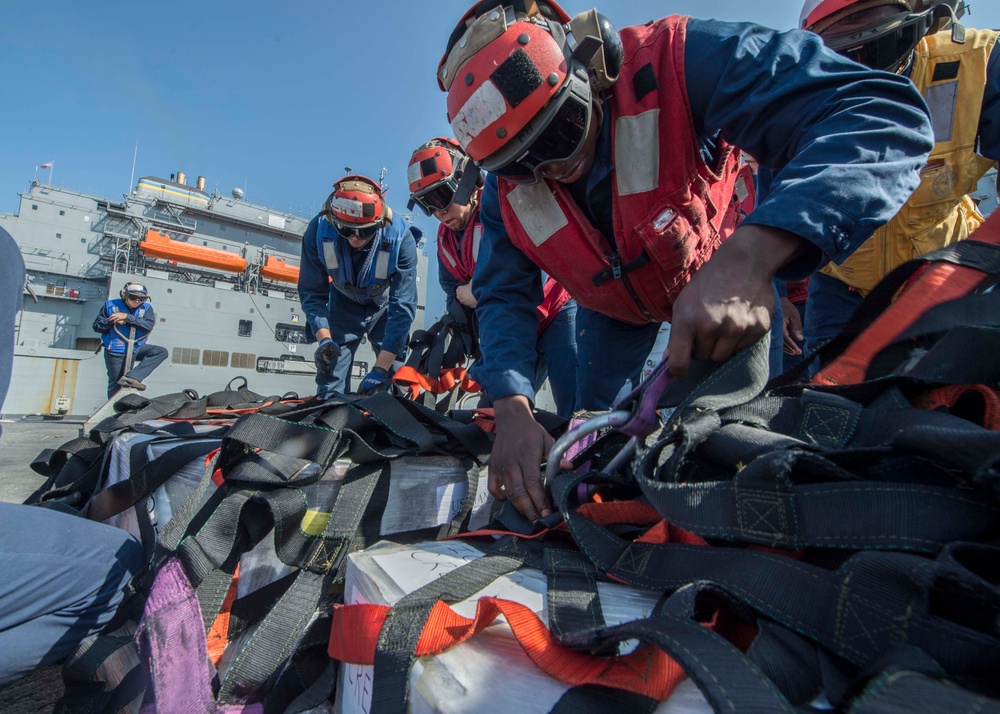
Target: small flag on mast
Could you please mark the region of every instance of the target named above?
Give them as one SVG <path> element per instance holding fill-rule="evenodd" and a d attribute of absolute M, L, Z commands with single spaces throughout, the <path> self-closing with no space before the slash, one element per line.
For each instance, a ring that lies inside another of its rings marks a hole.
<path fill-rule="evenodd" d="M 50 160 L 50 162 L 43 163 L 40 167 L 42 169 L 48 169 L 53 167 L 54 162 Z"/>

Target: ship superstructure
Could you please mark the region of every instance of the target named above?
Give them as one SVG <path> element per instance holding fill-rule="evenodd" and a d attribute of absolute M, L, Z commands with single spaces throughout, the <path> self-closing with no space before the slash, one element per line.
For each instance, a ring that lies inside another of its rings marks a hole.
<path fill-rule="evenodd" d="M 262 394 L 315 393 L 312 347 L 306 344 L 305 319 L 296 290 L 301 239 L 310 219 L 247 202 L 239 188 L 229 197 L 206 193 L 204 177 L 191 186 L 182 172 L 168 179 L 149 176 L 139 179 L 133 192 L 116 201 L 36 182 L 21 197 L 17 215 L 0 215 L 0 223 L 20 246 L 28 274 L 23 310 L 17 316 L 13 376 L 3 414 L 90 415 L 106 401 L 106 373 L 98 335 L 90 327 L 101 306 L 129 280 L 140 280 L 148 286 L 158 322 L 149 342 L 168 348 L 170 358 L 146 380 L 152 395 L 194 389 L 201 395 L 222 389 L 233 379 L 243 377 L 251 390 Z M 423 327 L 427 260 L 421 250 L 418 267 L 418 308 L 413 330 Z M 375 361 L 367 343 L 356 354 L 355 380 Z"/>

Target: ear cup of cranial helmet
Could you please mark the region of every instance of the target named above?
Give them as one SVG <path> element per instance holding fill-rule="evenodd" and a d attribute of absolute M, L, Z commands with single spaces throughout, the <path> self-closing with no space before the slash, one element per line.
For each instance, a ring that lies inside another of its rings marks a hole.
<path fill-rule="evenodd" d="M 622 66 L 624 53 L 620 38 L 616 30 L 607 17 L 592 9 L 574 17 L 570 23 L 570 29 L 576 42 L 573 55 L 587 65 L 591 85 L 596 93 L 612 86 L 617 79 Z"/>
<path fill-rule="evenodd" d="M 619 34 L 608 18 L 601 13 L 597 13 L 598 22 L 602 38 L 606 74 L 615 81 L 618 76 L 624 61 L 624 51 Z"/>

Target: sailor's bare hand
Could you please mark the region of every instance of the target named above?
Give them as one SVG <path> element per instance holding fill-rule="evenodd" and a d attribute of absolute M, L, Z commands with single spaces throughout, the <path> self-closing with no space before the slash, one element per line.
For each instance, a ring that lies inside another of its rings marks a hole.
<path fill-rule="evenodd" d="M 781 302 L 783 318 L 783 352 L 790 355 L 798 355 L 802 354 L 802 350 L 800 346 L 804 339 L 801 316 L 793 303 L 786 297 L 782 297 Z"/>
<path fill-rule="evenodd" d="M 126 313 L 120 312 L 116 312 L 111 314 L 108 318 L 109 321 L 114 324 L 124 324 L 127 317 Z"/>
<path fill-rule="evenodd" d="M 551 514 L 551 507 L 543 486 L 540 466 L 554 443 L 554 439 L 534 419 L 529 400 L 520 394 L 497 400 L 494 406 L 496 437 L 490 458 L 488 484 L 489 492 L 499 501 L 509 500 L 514 507 L 531 522 Z"/>
<path fill-rule="evenodd" d="M 477 302 L 471 291 L 471 283 L 467 283 L 456 287 L 456 298 L 459 302 L 461 304 L 471 309 L 476 307 Z"/>
<path fill-rule="evenodd" d="M 739 228 L 696 273 L 674 303 L 668 352 L 668 363 L 671 373 L 677 376 L 686 375 L 691 359 L 724 361 L 741 349 L 753 343 L 769 331 L 774 304 L 772 280 L 778 268 L 794 259 L 803 248 L 803 240 L 796 235 L 777 229 L 754 225 L 746 225 Z"/>

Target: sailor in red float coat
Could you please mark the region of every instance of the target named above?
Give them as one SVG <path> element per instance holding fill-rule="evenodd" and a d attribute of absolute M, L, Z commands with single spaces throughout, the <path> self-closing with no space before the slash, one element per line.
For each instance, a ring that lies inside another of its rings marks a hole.
<path fill-rule="evenodd" d="M 614 393 L 639 371 L 662 319 L 672 318 L 668 366 L 674 374 L 686 374 L 691 358 L 722 361 L 767 333 L 774 304 L 773 276 L 798 278 L 829 258 L 842 260 L 904 201 L 930 146 L 929 124 L 919 96 L 906 82 L 844 62 L 802 33 L 778 33 L 755 25 L 668 18 L 618 32 L 596 13 L 572 18 L 552 2 L 512 5 L 479 3 L 459 22 L 438 70 L 439 85 L 448 95 L 448 113 L 455 135 L 471 157 L 497 180 L 488 180 L 482 198 L 483 245 L 473 286 L 483 333 L 498 336 L 473 377 L 504 395 L 495 404 L 497 436 L 490 462 L 490 491 L 533 520 L 550 509 L 537 467 L 552 442 L 532 417 L 523 341 L 538 268 L 557 277 L 578 300 L 579 395 L 593 387 Z M 729 143 L 744 147 L 763 163 L 781 169 L 782 183 L 725 242 L 735 163 Z M 689 173 L 671 172 L 677 160 Z"/>
<path fill-rule="evenodd" d="M 413 152 L 408 169 L 408 179 L 411 192 L 409 208 L 417 206 L 440 222 L 437 237 L 440 285 L 446 296 L 446 310 L 455 320 L 469 329 L 478 342 L 474 310 L 476 301 L 471 292 L 471 283 L 475 268 L 482 228 L 479 218 L 479 199 L 482 181 L 479 174 L 456 141 L 440 137 L 425 143 Z M 560 284 L 550 278 L 545 281 L 542 300 L 536 308 L 538 320 L 534 387 L 537 392 L 548 377 L 557 413 L 568 418 L 575 408 L 576 378 L 575 302 Z M 470 172 L 463 189 L 463 177 L 467 168 Z"/>

